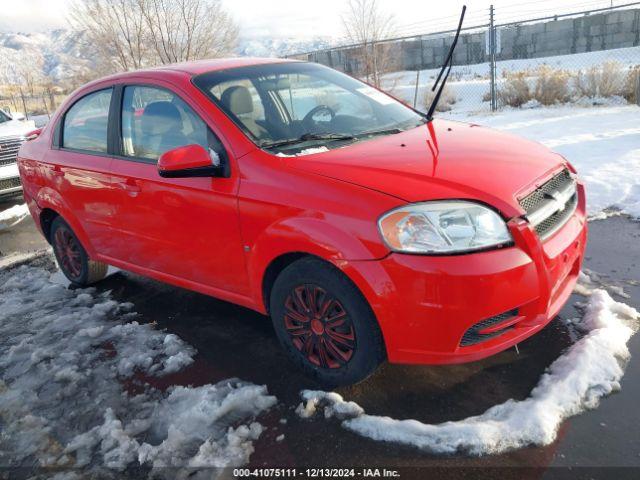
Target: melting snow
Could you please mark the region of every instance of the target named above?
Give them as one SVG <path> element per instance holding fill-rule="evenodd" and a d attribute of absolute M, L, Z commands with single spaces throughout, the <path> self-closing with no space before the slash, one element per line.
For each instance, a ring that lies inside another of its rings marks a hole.
<path fill-rule="evenodd" d="M 302 418 L 311 416 L 323 406 L 326 419 L 334 416 L 341 419 L 344 428 L 373 439 L 410 445 L 435 453 L 448 454 L 461 451 L 476 455 L 494 454 L 530 445 L 546 445 L 554 441 L 559 426 L 564 419 L 596 407 L 601 398 L 619 389 L 624 367 L 630 356 L 627 343 L 638 327 L 639 313 L 630 306 L 614 301 L 605 290 L 594 288 L 591 280 L 582 291 L 590 296 L 585 316 L 574 321 L 573 326 L 582 336 L 560 357 L 550 366 L 528 398 L 522 401 L 511 400 L 491 408 L 481 415 L 462 420 L 433 425 L 414 420 L 399 420 L 388 417 L 368 415 L 355 402 L 347 402 L 335 392 L 302 391 L 304 402 L 296 410 Z M 589 277 L 582 275 L 581 284 Z"/>
<path fill-rule="evenodd" d="M 0 231 L 11 228 L 26 218 L 29 213 L 28 208 L 26 204 L 20 204 L 4 210 L 0 212 Z"/>
<path fill-rule="evenodd" d="M 276 156 L 285 157 L 304 156 L 314 154 L 321 153 L 329 151 L 328 147 L 323 146 L 319 146 L 321 147 L 316 147 L 304 149 L 298 152 L 294 155 L 284 154 L 286 153 L 281 152 L 277 153 Z"/>
<path fill-rule="evenodd" d="M 159 376 L 178 371 L 192 363 L 196 351 L 176 336 L 135 321 L 131 304 L 116 303 L 107 293 L 98 293 L 94 289 L 70 290 L 50 280 L 51 274 L 44 267 L 22 266 L 0 272 L 0 416 L 3 430 L 0 440 L 0 464 L 15 466 L 46 466 L 79 467 L 92 471 L 104 468 L 119 469 L 139 465 L 151 468 L 173 466 L 193 468 L 245 465 L 253 451 L 252 442 L 260 436 L 263 427 L 254 421 L 255 417 L 276 403 L 275 397 L 268 395 L 266 388 L 235 379 L 196 388 L 176 386 L 164 392 L 147 385 L 140 394 L 128 393 L 123 384 L 136 384 L 133 375 Z"/>

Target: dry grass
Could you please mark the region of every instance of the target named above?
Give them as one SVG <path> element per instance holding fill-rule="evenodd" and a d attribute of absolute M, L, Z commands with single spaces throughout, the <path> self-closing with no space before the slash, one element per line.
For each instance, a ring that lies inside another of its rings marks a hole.
<path fill-rule="evenodd" d="M 601 97 L 622 96 L 627 78 L 627 73 L 621 64 L 616 61 L 607 61 L 600 65 L 592 67 L 584 71 L 579 71 L 574 78 L 574 84 L 577 95 L 591 97 Z"/>
<path fill-rule="evenodd" d="M 638 65 L 628 71 L 625 80 L 623 88 L 623 93 L 622 95 L 628 102 L 633 103 L 640 105 L 640 65 Z"/>
<path fill-rule="evenodd" d="M 575 72 L 554 68 L 547 65 L 541 65 L 535 69 L 504 73 L 504 81 L 498 92 L 498 98 L 501 105 L 519 107 L 534 99 L 543 105 L 551 105 L 565 103 L 580 97 L 609 97 L 618 96 L 626 98 L 630 102 L 635 102 L 637 93 L 636 81 L 640 71 L 640 66 L 627 71 L 618 61 L 607 61 L 600 65 L 594 66 L 586 70 Z"/>
<path fill-rule="evenodd" d="M 532 93 L 528 81 L 529 71 L 517 71 L 515 72 L 505 72 L 503 76 L 504 80 L 503 85 L 499 88 L 497 93 L 499 102 L 503 105 L 514 107 L 520 107 L 532 99 Z"/>
<path fill-rule="evenodd" d="M 37 86 L 33 89 L 33 95 L 24 88 L 20 92 L 20 87 L 15 85 L 0 85 L 0 108 L 8 111 L 25 113 L 26 108 L 26 115 L 35 115 L 52 114 L 67 96 L 66 93 L 57 87 L 49 88 Z"/>
<path fill-rule="evenodd" d="M 571 94 L 569 84 L 571 76 L 570 73 L 564 70 L 552 68 L 546 65 L 541 65 L 535 70 L 534 75 L 536 76 L 535 85 L 533 91 L 533 98 L 543 105 L 551 105 L 559 103 L 564 103 L 570 100 Z"/>
<path fill-rule="evenodd" d="M 458 101 L 457 97 L 453 91 L 446 85 L 445 85 L 438 104 L 435 111 L 442 112 L 446 112 L 452 110 L 452 106 Z M 429 108 L 437 92 L 432 92 L 431 88 L 428 88 L 425 95 L 423 100 L 425 108 Z"/>

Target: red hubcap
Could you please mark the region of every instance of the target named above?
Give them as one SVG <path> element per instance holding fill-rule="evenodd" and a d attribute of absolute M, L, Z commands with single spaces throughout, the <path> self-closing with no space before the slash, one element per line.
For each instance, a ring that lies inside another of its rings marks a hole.
<path fill-rule="evenodd" d="M 54 237 L 54 247 L 62 268 L 67 275 L 73 278 L 79 278 L 82 272 L 82 266 L 80 249 L 79 245 L 69 230 L 65 227 L 61 227 L 56 230 Z"/>
<path fill-rule="evenodd" d="M 320 367 L 333 369 L 342 367 L 352 358 L 356 345 L 355 333 L 351 319 L 339 301 L 323 289 L 314 285 L 302 285 L 293 289 L 285 301 L 285 327 L 294 346 L 312 363 Z"/>

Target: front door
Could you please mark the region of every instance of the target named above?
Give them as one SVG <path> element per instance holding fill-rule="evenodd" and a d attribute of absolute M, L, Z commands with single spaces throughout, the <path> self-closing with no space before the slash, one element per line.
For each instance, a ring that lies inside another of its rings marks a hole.
<path fill-rule="evenodd" d="M 232 171 L 228 178 L 161 178 L 157 171 L 157 161 L 161 153 L 180 146 L 198 144 L 209 150 L 213 162 L 229 162 L 228 154 L 219 140 L 190 106 L 170 90 L 158 87 L 133 85 L 124 87 L 122 92 L 121 133 L 122 153 L 113 160 L 112 177 L 118 196 L 116 221 L 114 225 L 117 248 L 111 254 L 118 260 L 156 272 L 240 295 L 248 295 L 248 279 L 241 240 L 237 205 L 238 173 Z"/>

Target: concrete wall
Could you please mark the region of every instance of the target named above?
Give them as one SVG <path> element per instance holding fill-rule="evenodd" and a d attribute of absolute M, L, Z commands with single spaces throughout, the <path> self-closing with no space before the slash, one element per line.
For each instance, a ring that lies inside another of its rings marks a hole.
<path fill-rule="evenodd" d="M 504 27 L 499 27 L 501 52 L 496 56 L 498 60 L 534 58 L 639 46 L 640 42 L 640 9 L 607 12 L 560 20 Z M 393 70 L 414 70 L 440 67 L 454 36 L 449 35 L 440 37 L 428 36 L 397 41 L 378 48 L 390 48 L 396 61 Z M 485 44 L 485 32 L 461 34 L 454 58 L 455 65 L 464 65 L 482 63 L 488 61 Z M 358 49 L 337 48 L 294 57 L 320 63 L 352 73 L 358 70 Z"/>

